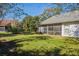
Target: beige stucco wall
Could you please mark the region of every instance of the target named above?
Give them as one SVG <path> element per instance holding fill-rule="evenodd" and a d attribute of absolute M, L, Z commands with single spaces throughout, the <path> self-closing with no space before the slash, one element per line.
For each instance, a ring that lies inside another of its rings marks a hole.
<path fill-rule="evenodd" d="M 62 26 L 62 36 L 66 36 L 73 37 L 79 37 L 79 22 L 73 22 L 69 23 L 63 23 Z"/>

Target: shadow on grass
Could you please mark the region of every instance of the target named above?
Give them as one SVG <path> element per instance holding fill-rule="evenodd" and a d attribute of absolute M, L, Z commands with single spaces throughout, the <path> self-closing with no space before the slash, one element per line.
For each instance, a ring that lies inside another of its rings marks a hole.
<path fill-rule="evenodd" d="M 10 55 L 14 56 L 12 55 L 17 55 L 16 49 L 17 45 L 15 44 L 18 42 L 11 41 L 5 42 L 7 41 L 0 41 L 0 56 L 12 56 Z M 19 44 L 18 48 L 20 46 Z"/>
<path fill-rule="evenodd" d="M 25 50 L 17 50 L 17 48 L 24 46 L 21 44 L 16 44 L 18 43 L 26 41 L 27 42 L 35 40 L 46 40 L 51 37 L 41 36 L 34 36 L 36 37 L 32 37 L 23 39 L 17 39 L 10 41 L 0 41 L 0 55 L 3 56 L 50 56 L 54 55 L 55 56 L 60 55 L 61 48 L 60 50 L 60 48 L 56 48 L 52 49 L 49 51 L 44 49 L 44 47 L 40 47 L 44 50 L 39 51 L 41 50 L 39 49 L 38 51 L 37 49 L 33 50 L 23 51 Z M 27 50 L 27 48 L 25 49 Z"/>
<path fill-rule="evenodd" d="M 17 34 L 24 35 L 32 35 L 36 33 L 22 33 L 12 34 L 14 33 L 8 34 L 0 33 L 0 37 L 5 37 L 16 36 Z"/>
<path fill-rule="evenodd" d="M 5 37 L 16 36 L 16 34 L 0 34 L 0 37 Z"/>
<path fill-rule="evenodd" d="M 16 36 L 18 34 L 14 34 L 12 33 L 10 34 L 6 34 L 2 33 L 4 34 L 0 33 L 0 37 L 5 37 Z M 18 33 L 21 35 L 32 35 L 34 34 L 28 33 Z"/>

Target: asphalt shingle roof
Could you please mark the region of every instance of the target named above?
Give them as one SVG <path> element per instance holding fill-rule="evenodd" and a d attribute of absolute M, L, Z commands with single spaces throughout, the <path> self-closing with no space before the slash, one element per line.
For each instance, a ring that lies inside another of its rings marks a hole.
<path fill-rule="evenodd" d="M 12 22 L 12 24 L 16 22 L 13 20 L 0 20 L 0 26 L 7 26 L 11 24 Z"/>
<path fill-rule="evenodd" d="M 79 21 L 79 11 L 77 10 L 75 11 L 69 12 L 62 14 L 54 16 L 53 16 L 42 22 L 41 23 L 40 25 L 44 25 L 49 24 L 59 23 L 68 22 Z"/>

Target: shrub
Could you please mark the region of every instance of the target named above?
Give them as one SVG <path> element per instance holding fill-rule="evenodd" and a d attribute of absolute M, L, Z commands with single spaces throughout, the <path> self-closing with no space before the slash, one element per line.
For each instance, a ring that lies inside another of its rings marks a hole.
<path fill-rule="evenodd" d="M 23 29 L 20 28 L 15 26 L 12 26 L 10 29 L 10 31 L 14 34 L 18 34 L 24 31 L 23 30 Z"/>

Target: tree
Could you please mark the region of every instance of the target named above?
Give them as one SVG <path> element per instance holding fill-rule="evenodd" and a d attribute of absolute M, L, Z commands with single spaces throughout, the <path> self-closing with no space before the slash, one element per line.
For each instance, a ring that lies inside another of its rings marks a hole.
<path fill-rule="evenodd" d="M 26 16 L 23 21 L 22 24 L 23 24 L 23 28 L 25 32 L 36 32 L 39 25 L 39 17 L 37 16 L 32 17 L 34 16 L 27 16 L 29 17 Z"/>
<path fill-rule="evenodd" d="M 9 11 L 11 9 L 14 7 L 15 7 L 16 4 L 11 3 L 13 4 L 7 3 L 0 3 L 0 18 L 2 18 L 2 21 L 5 16 Z"/>
<path fill-rule="evenodd" d="M 38 16 L 34 16 L 32 22 L 32 26 L 33 32 L 37 32 L 38 27 L 40 24 L 40 20 Z"/>
<path fill-rule="evenodd" d="M 44 20 L 48 19 L 48 18 L 61 13 L 62 9 L 63 8 L 57 7 L 47 7 L 43 10 L 45 11 L 39 16 L 40 18 L 40 22 Z M 52 4 L 48 4 L 52 6 L 54 5 Z"/>
<path fill-rule="evenodd" d="M 79 10 L 79 3 L 50 3 L 48 6 L 48 8 L 47 6 L 45 10 L 44 8 L 44 12 L 39 16 L 40 18 L 40 22 L 47 19 L 52 16 L 56 15 L 67 12 L 77 10 Z M 51 4 L 52 7 L 49 7 Z M 55 4 L 55 7 L 53 7 L 54 6 Z"/>
<path fill-rule="evenodd" d="M 43 13 L 40 15 L 39 16 L 40 20 L 39 18 L 39 22 L 41 22 L 47 19 L 52 16 L 52 13 L 47 11 L 47 9 L 45 9 Z"/>
<path fill-rule="evenodd" d="M 79 3 L 54 3 L 57 7 L 55 8 L 60 8 L 60 13 L 65 12 L 74 11 L 75 10 L 79 10 Z M 53 8 L 52 6 L 51 10 Z M 53 5 L 52 3 L 51 5 Z"/>
<path fill-rule="evenodd" d="M 13 19 L 18 19 L 24 15 L 28 15 L 28 14 L 24 12 L 24 11 L 21 7 L 17 6 L 20 4 L 10 3 L 0 3 L 0 18 L 3 18 L 1 19 L 5 18 L 6 15 L 11 14 L 13 17 Z"/>
<path fill-rule="evenodd" d="M 11 14 L 11 15 L 13 19 L 13 20 L 17 21 L 17 24 L 16 25 L 11 27 L 11 31 L 14 33 L 15 32 L 20 32 L 21 28 L 22 28 L 21 25 L 18 20 L 24 15 L 27 16 L 29 15 L 23 11 L 25 10 L 23 9 L 22 8 L 17 5 L 19 4 L 9 3 L 4 3 L 0 4 L 0 19 L 1 17 L 3 21 L 4 19 L 6 16 L 6 15 Z"/>

